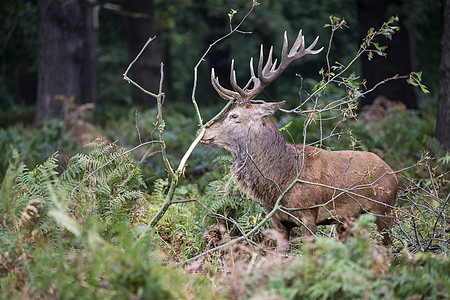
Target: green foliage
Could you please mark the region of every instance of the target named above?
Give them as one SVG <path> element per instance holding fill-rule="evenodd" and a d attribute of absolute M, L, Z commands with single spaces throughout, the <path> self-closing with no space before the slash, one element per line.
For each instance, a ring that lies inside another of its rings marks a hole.
<path fill-rule="evenodd" d="M 145 200 L 144 195 L 141 189 L 145 187 L 140 167 L 138 167 L 129 154 L 124 148 L 120 148 L 116 145 L 102 140 L 97 140 L 85 146 L 92 149 L 88 155 L 82 154 L 77 154 L 70 159 L 67 167 L 60 177 L 61 184 L 65 185 L 69 190 L 78 189 L 77 193 L 74 194 L 71 203 L 71 209 L 77 213 L 78 219 L 82 222 L 91 216 L 95 216 L 99 217 L 104 221 L 103 226 L 106 232 L 114 225 L 121 223 L 135 222 L 138 219 L 142 218 L 143 213 L 141 205 Z"/>
<path fill-rule="evenodd" d="M 13 195 L 15 180 L 22 170 L 23 166 L 20 165 L 20 159 L 19 155 L 17 151 L 13 151 L 5 176 L 2 181 L 0 189 L 0 201 L 1 221 L 1 226 L 4 227 L 13 225 L 12 223 L 8 223 L 15 217 L 13 199 L 14 195 Z"/>
<path fill-rule="evenodd" d="M 383 23 L 379 29 L 370 28 L 360 47 L 361 49 L 369 49 L 368 58 L 370 61 L 375 53 L 380 56 L 386 56 L 385 49 L 386 51 L 387 46 L 382 46 L 378 43 L 373 40 L 378 36 L 383 36 L 388 39 L 392 39 L 393 34 L 401 28 L 395 25 L 399 21 L 399 17 L 391 17 L 388 21 Z M 371 49 L 368 48 L 374 47 Z"/>
<path fill-rule="evenodd" d="M 396 295 L 400 298 L 422 297 L 420 299 L 444 299 L 450 297 L 450 278 L 447 271 L 450 270 L 450 259 L 448 257 L 440 257 L 423 253 L 419 253 L 413 257 L 407 254 L 396 258 L 393 262 L 392 272 L 394 275 L 390 278 L 393 282 L 393 287 Z"/>
<path fill-rule="evenodd" d="M 19 125 L 13 126 L 6 128 L 0 128 L 0 178 L 3 178 L 9 160 L 15 150 L 19 152 L 23 163 L 28 166 L 33 167 L 40 163 L 57 151 L 66 155 L 72 155 L 78 147 L 71 139 L 71 132 L 64 129 L 64 120 L 53 119 L 44 122 L 37 128 L 30 128 L 29 126 Z"/>
<path fill-rule="evenodd" d="M 16 179 L 16 184 L 14 188 L 16 191 L 14 198 L 15 216 L 20 219 L 30 201 L 35 200 L 40 201 L 40 219 L 39 223 L 43 226 L 47 226 L 48 217 L 47 214 L 48 210 L 51 206 L 49 186 L 54 186 L 57 184 L 55 180 L 56 171 L 55 170 L 58 166 L 56 154 L 49 157 L 43 164 L 36 166 L 33 170 L 29 170 L 25 167 L 22 167 L 22 171 L 18 175 Z"/>
<path fill-rule="evenodd" d="M 33 291 L 35 295 L 50 298 L 70 299 L 77 298 L 89 299 L 122 298 L 180 299 L 186 299 L 191 296 L 206 299 L 211 292 L 205 280 L 195 276 L 188 277 L 177 269 L 165 267 L 159 263 L 160 259 L 152 249 L 155 242 L 153 236 L 148 234 L 142 235 L 138 240 L 134 234 L 124 232 L 116 240 L 115 246 L 102 240 L 93 232 L 88 232 L 86 236 L 81 238 L 81 249 L 72 249 L 68 251 L 60 245 L 54 250 L 49 244 L 45 249 L 38 249 L 32 253 L 35 260 L 32 266 L 35 273 Z"/>
<path fill-rule="evenodd" d="M 15 176 L 9 174 L 4 180 L 7 187 L 11 190 L 13 211 L 16 218 L 20 218 L 28 204 L 33 200 L 40 200 L 40 217 L 39 221 L 43 226 L 47 225 L 48 210 L 52 207 L 51 197 L 53 192 L 62 193 L 70 195 L 66 204 L 74 213 L 79 222 L 84 223 L 89 217 L 93 216 L 103 220 L 102 224 L 105 231 L 115 224 L 133 222 L 142 217 L 142 208 L 140 203 L 144 202 L 144 195 L 141 189 L 145 187 L 141 171 L 126 150 L 108 142 L 98 140 L 87 145 L 93 150 L 88 154 L 77 154 L 70 159 L 64 171 L 58 174 L 57 170 L 62 168 L 58 163 L 56 154 L 51 156 L 42 164 L 29 171 L 25 166 L 19 167 L 15 166 L 17 158 L 12 162 L 10 168 L 20 169 Z M 2 213 L 7 214 L 12 210 L 4 209 Z M 11 180 L 15 181 L 14 188 L 9 184 Z M 11 226 L 11 223 L 5 224 L 5 226 Z M 5 216 L 4 220 L 10 219 Z"/>
<path fill-rule="evenodd" d="M 450 285 L 448 270 L 450 261 L 448 257 L 438 257 L 424 254 L 413 256 L 406 252 L 395 258 L 394 263 L 390 268 L 390 258 L 386 248 L 373 244 L 372 240 L 365 234 L 357 231 L 356 236 L 342 243 L 326 238 L 318 238 L 314 243 L 306 243 L 301 247 L 302 255 L 284 260 L 272 256 L 265 259 L 249 274 L 248 269 L 244 272 L 237 270 L 233 282 L 226 286 L 229 293 L 240 288 L 240 299 L 249 299 L 255 297 L 280 297 L 284 299 L 403 299 L 414 297 L 424 299 L 449 298 Z M 366 215 L 361 218 L 361 222 L 367 222 L 367 217 L 373 221 L 374 217 Z"/>
<path fill-rule="evenodd" d="M 202 196 L 202 201 L 209 211 L 202 210 L 201 213 L 205 215 L 212 213 L 211 217 L 204 217 L 205 226 L 209 226 L 215 223 L 227 223 L 231 233 L 241 235 L 242 231 L 247 232 L 255 226 L 264 216 L 267 212 L 263 207 L 256 202 L 249 199 L 249 197 L 240 192 L 237 187 L 233 182 L 229 169 L 232 162 L 232 156 L 219 156 L 214 162 L 223 168 L 224 172 L 221 178 L 214 181 L 210 182 Z M 236 223 L 231 223 L 225 219 L 232 219 Z M 266 227 L 271 225 L 266 223 Z M 237 225 L 240 229 L 236 228 Z"/>
<path fill-rule="evenodd" d="M 407 110 L 401 105 L 392 102 L 381 117 L 371 122 L 352 122 L 348 125 L 353 128 L 352 132 L 365 149 L 372 150 L 379 149 L 386 160 L 397 169 L 415 164 L 421 157 L 425 149 L 429 148 L 426 142 L 433 138 L 435 123 L 435 106 L 431 105 L 427 107 L 422 111 Z M 402 119 L 402 123 L 397 121 Z"/>
<path fill-rule="evenodd" d="M 414 86 L 416 86 L 420 88 L 424 94 L 428 94 L 430 92 L 424 84 L 422 84 L 422 72 L 412 72 L 409 79 L 406 81 L 410 84 Z"/>
<path fill-rule="evenodd" d="M 88 154 L 78 154 L 70 159 L 64 171 L 57 174 L 59 166 L 55 154 L 31 171 L 22 166 L 15 151 L 0 190 L 2 221 L 0 231 L 0 284 L 4 298 L 28 297 L 69 299 L 75 297 L 90 299 L 105 298 L 152 297 L 168 299 L 183 299 L 195 295 L 202 298 L 211 293 L 205 280 L 192 276 L 188 278 L 177 270 L 164 267 L 159 262 L 155 246 L 161 244 L 152 232 L 129 226 L 145 220 L 144 210 L 151 209 L 146 203 L 142 190 L 145 186 L 140 170 L 127 152 L 113 144 L 99 140 L 88 145 L 91 150 Z M 39 199 L 39 209 L 37 214 L 33 214 L 26 224 L 21 222 L 25 213 L 34 199 Z M 180 197 L 188 195 L 186 188 L 179 191 Z M 177 219 L 183 224 L 188 223 L 183 219 Z"/>

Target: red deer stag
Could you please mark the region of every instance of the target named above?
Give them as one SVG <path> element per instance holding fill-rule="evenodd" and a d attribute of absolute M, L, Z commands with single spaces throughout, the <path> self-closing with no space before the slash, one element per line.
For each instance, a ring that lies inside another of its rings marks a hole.
<path fill-rule="evenodd" d="M 398 184 L 397 177 L 390 167 L 379 157 L 373 153 L 360 151 L 327 151 L 315 147 L 288 143 L 275 125 L 267 117 L 277 111 L 285 102 L 257 104 L 249 102 L 281 74 L 291 62 L 309 54 L 317 54 L 324 48 L 313 50 L 319 37 L 305 50 L 303 35 L 301 31 L 289 53 L 287 37 L 285 33 L 280 63 L 277 68 L 277 61 L 272 61 L 273 46 L 270 50 L 267 61 L 263 68 L 263 49 L 261 44 L 260 58 L 258 65 L 258 78 L 254 74 L 252 58 L 249 63 L 253 88 L 240 88 L 237 83 L 232 60 L 230 80 L 234 91 L 221 87 L 212 68 L 211 75 L 212 85 L 221 97 L 227 100 L 236 100 L 233 108 L 207 128 L 201 140 L 203 144 L 209 144 L 225 148 L 233 155 L 234 162 L 231 168 L 233 179 L 240 189 L 262 205 L 269 211 L 273 209 L 279 197 L 285 192 L 280 203 L 283 209 L 276 211 L 272 218 L 273 225 L 288 241 L 290 232 L 293 227 L 301 227 L 302 236 L 314 235 L 317 230 L 317 225 L 334 224 L 342 225 L 343 220 L 369 212 L 375 215 L 378 230 L 384 234 L 383 243 L 390 244 L 390 238 L 386 231 L 393 226 L 392 210 L 395 202 Z"/>

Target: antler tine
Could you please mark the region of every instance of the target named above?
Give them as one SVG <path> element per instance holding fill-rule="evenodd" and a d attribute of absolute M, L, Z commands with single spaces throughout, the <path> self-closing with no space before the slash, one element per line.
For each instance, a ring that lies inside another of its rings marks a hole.
<path fill-rule="evenodd" d="M 243 89 L 238 86 L 236 77 L 236 73 L 234 69 L 234 60 L 233 58 L 231 63 L 230 78 L 230 82 L 234 90 L 243 98 L 244 98 L 245 95 Z M 238 100 L 243 100 L 241 99 L 239 99 L 235 98 Z"/>
<path fill-rule="evenodd" d="M 230 100 L 236 99 L 239 98 L 240 95 L 236 92 L 223 88 L 219 83 L 218 77 L 215 76 L 215 72 L 213 67 L 211 70 L 211 81 L 212 85 L 219 95 L 222 98 L 229 101 Z"/>
<path fill-rule="evenodd" d="M 252 90 L 259 87 L 261 84 L 260 78 L 256 77 L 253 65 L 253 57 L 251 57 L 250 61 L 250 65 L 251 81 L 253 82 L 253 86 Z"/>
<path fill-rule="evenodd" d="M 289 63 L 294 60 L 298 59 L 304 56 L 304 55 L 320 53 L 323 49 L 323 47 L 319 48 L 321 49 L 313 50 L 313 49 L 317 43 L 319 36 L 317 36 L 315 40 L 313 42 L 309 47 L 305 49 L 304 37 L 301 33 L 301 29 L 294 45 L 289 53 Z"/>
<path fill-rule="evenodd" d="M 263 44 L 261 44 L 260 49 L 260 55 L 258 65 L 258 76 L 262 76 L 263 62 L 264 59 L 263 54 Z"/>
<path fill-rule="evenodd" d="M 317 36 L 315 40 L 313 42 L 306 50 L 308 53 L 306 54 L 316 54 L 321 52 L 324 48 L 325 47 L 321 47 L 321 48 L 316 50 L 312 50 L 312 48 L 314 48 L 319 38 L 319 36 Z"/>
<path fill-rule="evenodd" d="M 253 57 L 251 57 L 250 60 L 250 67 L 251 79 L 255 78 L 256 80 L 257 78 L 254 71 L 253 62 Z"/>
<path fill-rule="evenodd" d="M 271 46 L 269 52 L 266 64 L 265 65 L 261 72 L 259 72 L 258 76 L 263 77 L 260 79 L 264 79 L 267 77 L 271 75 L 271 70 L 275 68 L 275 67 L 272 61 L 273 51 L 273 46 Z"/>
<path fill-rule="evenodd" d="M 288 56 L 292 57 L 293 56 L 294 56 L 297 51 L 298 53 L 299 48 L 301 48 L 300 52 L 302 52 L 304 49 L 304 37 L 302 34 L 302 30 L 300 30 L 298 35 L 290 51 Z M 287 32 L 285 32 L 285 36 L 284 36 L 286 43 L 287 41 Z"/>
<path fill-rule="evenodd" d="M 264 65 L 264 56 L 263 45 L 261 45 L 258 66 L 258 77 L 256 77 L 253 66 L 253 58 L 250 59 L 250 69 L 251 77 L 249 82 L 246 87 L 242 88 L 237 85 L 236 73 L 234 69 L 234 59 L 231 63 L 230 82 L 234 90 L 233 92 L 220 86 L 218 78 L 214 75 L 214 69 L 211 70 L 211 81 L 213 86 L 222 98 L 229 100 L 235 99 L 241 103 L 247 103 L 264 89 L 268 85 L 281 75 L 281 74 L 291 62 L 300 58 L 308 54 L 315 54 L 320 53 L 324 48 L 313 50 L 319 38 L 318 36 L 311 45 L 305 49 L 304 37 L 302 34 L 302 30 L 300 30 L 294 43 L 290 50 L 288 51 L 289 46 L 288 43 L 287 32 L 284 33 L 284 39 L 280 62 L 277 68 L 277 58 L 272 62 L 273 50 L 273 46 L 271 46 L 266 63 Z M 251 82 L 253 82 L 253 89 L 248 89 L 247 87 Z"/>
<path fill-rule="evenodd" d="M 284 34 L 283 45 L 281 55 L 281 57 L 285 57 L 288 56 L 288 44 L 287 31 L 285 31 Z M 301 33 L 301 30 L 300 31 Z M 294 44 L 295 46 L 295 43 Z"/>
<path fill-rule="evenodd" d="M 270 70 L 270 72 L 273 72 L 276 68 L 277 63 L 277 59 L 275 59 L 272 66 Z"/>

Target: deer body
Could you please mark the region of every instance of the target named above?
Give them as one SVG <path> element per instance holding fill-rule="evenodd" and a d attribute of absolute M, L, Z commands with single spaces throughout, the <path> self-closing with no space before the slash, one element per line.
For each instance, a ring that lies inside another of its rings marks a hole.
<path fill-rule="evenodd" d="M 326 151 L 318 148 L 288 143 L 278 129 L 268 118 L 282 106 L 284 102 L 275 103 L 253 104 L 251 100 L 282 73 L 291 62 L 309 54 L 317 54 L 323 49 L 313 50 L 317 42 L 318 38 L 305 50 L 304 37 L 300 31 L 291 49 L 288 51 L 287 33 L 285 36 L 279 64 L 271 59 L 273 48 L 270 49 L 267 61 L 263 67 L 263 50 L 261 46 L 257 77 L 254 72 L 252 58 L 250 62 L 250 68 L 252 88 L 242 88 L 238 86 L 234 69 L 234 60 L 231 64 L 230 81 L 234 91 L 222 87 L 212 68 L 211 83 L 221 97 L 235 102 L 234 108 L 210 125 L 205 131 L 201 141 L 206 144 L 210 144 L 222 147 L 232 153 L 234 160 L 231 170 L 233 179 L 240 189 L 265 207 L 268 211 L 272 211 L 280 197 L 279 208 L 272 218 L 274 228 L 279 231 L 288 239 L 291 228 L 299 226 L 304 236 L 313 235 L 317 232 L 317 225 L 336 223 L 340 226 L 345 219 L 369 212 L 376 215 L 376 223 L 380 232 L 388 230 L 393 224 L 392 210 L 395 203 L 398 183 L 395 173 L 384 161 L 373 153 L 358 151 Z M 386 244 L 391 241 L 387 233 L 383 238 Z"/>
<path fill-rule="evenodd" d="M 272 219 L 273 226 L 288 239 L 291 228 L 301 226 L 302 235 L 308 236 L 317 232 L 317 225 L 334 223 L 341 224 L 342 219 L 349 217 L 358 217 L 361 213 L 370 212 L 377 216 L 376 223 L 380 232 L 389 229 L 393 223 L 391 212 L 395 202 L 398 182 L 396 176 L 392 170 L 383 160 L 373 153 L 358 151 L 326 151 L 318 148 L 288 143 L 278 129 L 267 116 L 277 110 L 283 103 L 251 104 L 237 106 L 207 129 L 202 139 L 203 143 L 223 147 L 232 153 L 234 160 L 231 170 L 233 179 L 240 189 L 262 205 L 269 211 L 273 209 L 279 196 L 292 185 L 281 201 L 282 207 L 290 209 L 288 214 L 281 211 L 275 213 Z M 384 242 L 389 244 L 389 237 L 385 235 Z"/>

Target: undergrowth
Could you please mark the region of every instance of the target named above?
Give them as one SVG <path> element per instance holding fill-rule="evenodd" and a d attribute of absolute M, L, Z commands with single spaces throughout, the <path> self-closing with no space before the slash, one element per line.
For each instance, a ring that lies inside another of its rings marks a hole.
<path fill-rule="evenodd" d="M 227 282 L 224 291 L 229 299 L 238 294 L 240 299 L 408 299 L 444 299 L 449 297 L 450 287 L 450 279 L 448 275 L 450 264 L 449 258 L 423 254 L 412 255 L 406 250 L 394 260 L 386 248 L 375 244 L 364 231 L 357 231 L 355 237 L 341 243 L 329 238 L 320 237 L 314 243 L 308 242 L 301 247 L 302 256 L 296 257 L 284 258 L 271 254 L 261 260 L 254 268 L 241 264 L 235 265 L 233 274 L 224 278 Z M 366 215 L 360 218 L 359 227 L 364 223 L 373 223 L 374 217 Z"/>
<path fill-rule="evenodd" d="M 229 172 L 231 157 L 221 156 L 215 161 L 214 180 L 202 188 L 187 180 L 183 181 L 174 198 L 176 202 L 153 230 L 146 225 L 162 203 L 168 183 L 163 177 L 155 180 L 149 193 L 141 169 L 129 152 L 113 143 L 98 140 L 86 146 L 86 153 L 75 154 L 64 166 L 57 160 L 58 154 L 53 154 L 43 163 L 31 169 L 22 164 L 19 153 L 13 150 L 1 185 L 0 280 L 3 298 L 11 299 L 24 297 L 45 299 L 60 298 L 138 298 L 151 295 L 155 298 L 192 299 L 205 299 L 225 297 L 242 299 L 277 295 L 286 299 L 367 298 L 371 299 L 419 297 L 425 299 L 445 298 L 449 296 L 448 267 L 448 175 L 442 175 L 424 159 L 421 174 L 430 173 L 431 177 L 413 180 L 400 196 L 404 202 L 400 208 L 406 213 L 394 229 L 395 245 L 390 250 L 375 245 L 365 232 L 358 232 L 344 243 L 327 238 L 318 238 L 317 243 L 304 243 L 286 259 L 266 248 L 257 254 L 248 255 L 240 268 L 238 259 L 224 270 L 224 262 L 238 253 L 229 249 L 209 256 L 202 262 L 204 275 L 186 274 L 172 264 L 189 258 L 213 246 L 203 236 L 218 229 L 217 224 L 230 236 L 237 236 L 252 228 L 266 213 L 259 205 L 240 193 L 232 183 Z M 252 245 L 258 245 L 261 240 L 251 239 Z"/>
<path fill-rule="evenodd" d="M 134 154 L 118 144 L 97 139 L 66 160 L 62 158 L 67 144 L 71 150 L 76 148 L 58 122 L 27 132 L 24 140 L 16 139 L 26 130 L 22 127 L 3 130 L 0 134 L 1 141 L 10 139 L 16 143 L 2 143 L 1 159 L 3 164 L 0 197 L 0 285 L 4 299 L 35 298 L 45 299 L 62 298 L 139 298 L 151 295 L 155 298 L 196 299 L 225 298 L 279 297 L 289 299 L 405 298 L 438 299 L 448 297 L 449 201 L 448 158 L 432 139 L 433 121 L 428 115 L 407 111 L 391 102 L 377 119 L 365 119 L 365 112 L 360 113 L 358 122 L 350 123 L 351 135 L 325 141 L 325 146 L 336 149 L 352 147 L 377 152 L 396 169 L 415 164 L 420 159 L 420 164 L 397 175 L 402 183 L 397 214 L 397 223 L 393 230 L 394 245 L 390 249 L 380 248 L 363 231 L 343 243 L 327 238 L 319 238 L 316 243 L 301 243 L 287 259 L 272 253 L 269 246 L 257 251 L 262 239 L 260 233 L 249 239 L 251 252 L 238 264 L 237 253 L 228 248 L 208 256 L 202 261 L 201 275 L 186 274 L 175 265 L 225 241 L 219 237 L 212 243 L 207 236 L 222 231 L 232 238 L 252 229 L 267 213 L 260 205 L 241 193 L 233 183 L 229 170 L 232 158 L 201 146 L 194 153 L 174 197 L 175 202 L 154 229 L 147 225 L 164 200 L 168 184 L 163 167 L 148 161 L 159 159 L 157 149 L 150 147 Z M 127 117 L 116 122 L 116 133 L 137 142 L 136 115 L 130 111 Z M 296 131 L 302 123 L 282 117 L 293 139 L 301 141 L 301 134 Z M 178 119 L 175 112 L 167 128 L 189 127 L 185 116 Z M 183 142 L 167 143 L 175 157 L 192 135 L 188 135 Z M 422 156 L 424 148 L 432 150 L 437 159 Z M 147 124 L 146 112 L 138 120 L 138 129 Z M 48 131 L 52 132 L 41 145 L 36 138 Z M 399 118 L 411 120 L 406 127 L 395 121 Z M 152 131 L 141 130 L 141 137 L 151 137 Z M 36 151 L 43 150 L 48 158 L 44 161 Z M 311 127 L 313 139 L 315 129 L 320 136 L 319 128 Z"/>
<path fill-rule="evenodd" d="M 145 187 L 140 169 L 126 151 L 109 142 L 98 140 L 86 146 L 91 149 L 88 154 L 79 154 L 72 157 L 62 172 L 55 155 L 50 156 L 44 163 L 31 170 L 20 164 L 19 153 L 14 152 L 1 187 L 1 229 L 0 282 L 3 299 L 28 297 L 46 299 L 58 298 L 69 299 L 80 297 L 84 299 L 113 298 L 136 298 L 151 295 L 159 299 L 179 299 L 197 297 L 204 298 L 212 292 L 204 279 L 195 276 L 185 277 L 177 268 L 169 269 L 161 264 L 158 249 L 164 245 L 160 238 L 145 226 L 151 207 L 143 191 Z"/>

